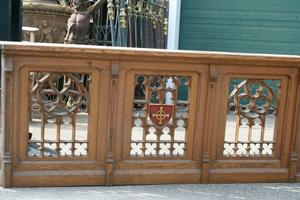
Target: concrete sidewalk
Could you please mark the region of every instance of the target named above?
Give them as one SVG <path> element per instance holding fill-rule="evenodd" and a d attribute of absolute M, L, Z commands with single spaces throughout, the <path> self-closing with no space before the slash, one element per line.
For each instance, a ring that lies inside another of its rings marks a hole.
<path fill-rule="evenodd" d="M 300 200 L 300 184 L 279 184 L 210 184 L 206 185 L 202 184 L 192 185 L 158 185 L 122 186 L 104 187 L 106 186 L 98 187 L 55 187 L 51 188 L 47 187 L 43 188 L 7 188 L 9 189 L 0 188 L 0 200 L 61 200 L 118 200 L 129 199 L 140 200 L 138 199 L 147 200 L 164 200 L 168 199 L 183 200 L 197 200 L 201 199 L 208 200 L 224 200 L 228 199 L 239 200 L 258 200 L 262 199 L 279 200 Z"/>

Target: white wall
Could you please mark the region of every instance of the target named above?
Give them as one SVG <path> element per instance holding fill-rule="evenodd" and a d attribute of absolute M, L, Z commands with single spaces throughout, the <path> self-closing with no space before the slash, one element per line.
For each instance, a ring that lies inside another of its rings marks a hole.
<path fill-rule="evenodd" d="M 181 0 L 169 0 L 169 17 L 168 36 L 168 43 L 167 48 L 175 50 L 178 49 L 179 41 L 179 36 L 180 20 L 181 2 Z"/>

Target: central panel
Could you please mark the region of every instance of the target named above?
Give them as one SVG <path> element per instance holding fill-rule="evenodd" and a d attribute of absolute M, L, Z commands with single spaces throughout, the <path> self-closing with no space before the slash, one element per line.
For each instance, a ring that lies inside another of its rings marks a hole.
<path fill-rule="evenodd" d="M 172 65 L 162 64 L 154 66 L 152 62 L 141 67 L 139 63 L 133 63 L 129 62 L 120 64 L 125 69 L 124 78 L 120 85 L 120 91 L 126 87 L 124 94 L 124 107 L 124 114 L 118 118 L 125 129 L 119 131 L 118 137 L 123 137 L 123 144 L 120 144 L 116 138 L 117 147 L 115 153 L 117 159 L 119 155 L 123 156 L 116 162 L 114 170 L 114 184 L 151 184 L 174 183 L 198 183 L 201 176 L 201 166 L 194 158 L 195 137 L 199 137 L 200 129 L 196 130 L 195 126 L 197 109 L 197 92 L 199 92 L 201 86 L 205 86 L 204 80 L 201 79 L 201 73 L 198 65 L 191 65 L 190 71 L 186 70 L 180 63 Z"/>
<path fill-rule="evenodd" d="M 186 153 L 189 109 L 189 95 L 190 91 L 191 77 L 187 76 L 171 76 L 151 75 L 139 74 L 135 76 L 135 81 L 133 102 L 131 135 L 130 152 L 130 157 L 184 157 Z"/>

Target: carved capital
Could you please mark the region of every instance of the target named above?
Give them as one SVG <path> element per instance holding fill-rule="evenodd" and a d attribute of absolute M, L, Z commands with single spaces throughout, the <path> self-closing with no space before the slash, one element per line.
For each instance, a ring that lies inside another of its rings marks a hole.
<path fill-rule="evenodd" d="M 216 82 L 217 79 L 219 74 L 218 70 L 214 67 L 210 67 L 209 69 L 210 73 L 210 82 Z"/>
<path fill-rule="evenodd" d="M 210 161 L 210 159 L 208 154 L 204 154 L 202 159 L 203 163 L 209 163 Z"/>
<path fill-rule="evenodd" d="M 12 163 L 12 157 L 9 153 L 5 153 L 5 154 L 2 158 L 3 165 L 10 164 Z"/>
<path fill-rule="evenodd" d="M 2 55 L 1 64 L 2 67 L 4 71 L 9 72 L 13 71 L 13 61 L 12 56 Z"/>
<path fill-rule="evenodd" d="M 10 154 L 9 153 L 5 153 L 5 154 L 2 158 L 2 185 L 5 187 L 11 187 L 12 185 L 11 178 L 12 180 L 12 158 Z"/>
<path fill-rule="evenodd" d="M 108 152 L 106 156 L 106 163 L 111 163 L 109 164 L 114 163 L 114 157 L 113 152 Z"/>
<path fill-rule="evenodd" d="M 116 61 L 112 62 L 111 71 L 112 76 L 114 77 L 119 75 L 120 69 L 119 70 L 120 66 L 119 68 L 119 62 L 114 62 Z"/>

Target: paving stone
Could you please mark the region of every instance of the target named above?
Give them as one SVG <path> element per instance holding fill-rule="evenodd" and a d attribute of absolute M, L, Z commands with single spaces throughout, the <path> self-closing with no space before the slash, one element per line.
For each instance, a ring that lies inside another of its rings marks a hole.
<path fill-rule="evenodd" d="M 181 200 L 207 200 L 255 200 L 265 199 L 276 200 L 300 200 L 300 184 L 285 184 L 276 183 L 278 184 L 215 184 L 175 185 L 150 185 L 128 186 L 117 186 L 107 187 L 103 186 L 95 187 L 54 187 L 32 188 L 0 188 L 0 200 L 57 200 L 61 199 L 66 200 L 109 200 L 113 199 L 120 200 L 132 199 L 137 200 L 164 200 L 168 199 Z"/>

